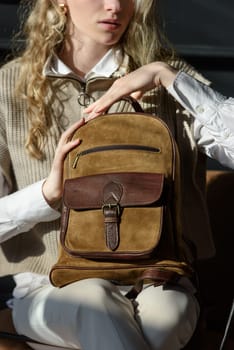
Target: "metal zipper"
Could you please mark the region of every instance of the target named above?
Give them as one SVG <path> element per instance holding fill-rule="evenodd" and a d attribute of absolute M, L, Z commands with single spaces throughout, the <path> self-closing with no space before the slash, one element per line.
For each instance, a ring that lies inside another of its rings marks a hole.
<path fill-rule="evenodd" d="M 122 145 L 115 145 L 99 146 L 85 150 L 81 152 L 77 153 L 72 165 L 72 168 L 75 169 L 79 160 L 80 157 L 91 153 L 107 151 L 116 150 L 133 150 L 146 151 L 156 153 L 160 153 L 161 151 L 161 149 L 159 148 L 147 146 L 140 145 L 136 145 L 128 144 L 124 145 L 120 144 Z"/>
<path fill-rule="evenodd" d="M 87 93 L 86 90 L 86 84 L 84 83 L 80 83 L 81 87 L 81 91 L 78 96 L 77 100 L 79 104 L 81 107 L 85 107 L 85 108 L 95 101 L 94 97 Z"/>

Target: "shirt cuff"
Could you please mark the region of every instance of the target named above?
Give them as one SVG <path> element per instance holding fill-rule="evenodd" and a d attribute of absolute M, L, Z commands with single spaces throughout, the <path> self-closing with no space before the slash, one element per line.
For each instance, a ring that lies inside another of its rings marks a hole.
<path fill-rule="evenodd" d="M 47 222 L 57 220 L 60 216 L 60 212 L 50 207 L 46 201 L 43 195 L 42 191 L 42 187 L 44 180 L 42 180 L 4 197 L 0 198 L 0 242 L 4 241 L 11 238 L 16 235 L 23 232 L 27 232 L 39 222 Z"/>
<path fill-rule="evenodd" d="M 31 221 L 35 222 L 46 221 L 50 221 L 59 217 L 60 213 L 56 210 L 49 206 L 43 195 L 42 190 L 42 186 L 45 180 L 40 181 L 28 186 L 23 189 L 12 194 L 7 196 L 8 199 L 7 204 L 9 211 L 13 214 L 15 219 L 25 218 L 25 221 Z M 13 205 L 17 206 L 17 212 L 15 207 L 15 213 L 13 213 L 12 208 Z M 24 206 L 20 205 L 20 203 L 24 203 Z"/>
<path fill-rule="evenodd" d="M 204 84 L 193 78 L 181 70 L 177 75 L 173 83 L 167 89 L 170 94 L 186 109 L 194 116 L 200 120 L 203 124 L 210 123 L 212 118 L 215 117 L 218 108 L 221 103 L 226 100 L 226 97 Z"/>

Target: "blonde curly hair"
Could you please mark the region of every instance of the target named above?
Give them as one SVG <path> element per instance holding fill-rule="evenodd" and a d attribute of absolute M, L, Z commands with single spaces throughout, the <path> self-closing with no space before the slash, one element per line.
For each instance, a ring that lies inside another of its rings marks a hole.
<path fill-rule="evenodd" d="M 43 144 L 47 138 L 50 123 L 48 109 L 45 103 L 45 97 L 47 93 L 50 82 L 43 74 L 43 68 L 48 58 L 54 53 L 59 54 L 66 39 L 66 23 L 67 19 L 65 13 L 55 0 L 22 0 L 20 5 L 21 13 L 23 13 L 22 28 L 18 34 L 24 38 L 25 46 L 19 58 L 20 62 L 20 73 L 16 93 L 26 99 L 28 108 L 28 116 L 30 124 L 30 129 L 26 143 L 26 147 L 30 155 L 38 159 L 43 159 Z M 128 54 L 130 58 L 129 63 L 129 72 L 143 65 L 156 60 L 167 61 L 172 59 L 174 52 L 161 32 L 159 24 L 157 20 L 157 11 L 156 0 L 135 0 L 135 12 L 126 32 L 125 32 L 118 45 L 124 53 Z"/>

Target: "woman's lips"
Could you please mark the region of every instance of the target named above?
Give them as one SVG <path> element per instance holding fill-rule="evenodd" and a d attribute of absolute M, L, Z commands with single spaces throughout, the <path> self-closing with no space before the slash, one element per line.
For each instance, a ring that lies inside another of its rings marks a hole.
<path fill-rule="evenodd" d="M 114 20 L 109 19 L 105 19 L 98 22 L 98 24 L 103 28 L 107 30 L 115 30 L 119 28 L 121 24 L 118 22 Z"/>

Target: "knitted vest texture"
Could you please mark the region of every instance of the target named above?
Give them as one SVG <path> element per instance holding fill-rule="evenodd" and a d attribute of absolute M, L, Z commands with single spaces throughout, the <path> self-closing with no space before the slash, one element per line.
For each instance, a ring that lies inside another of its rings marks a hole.
<path fill-rule="evenodd" d="M 52 84 L 56 90 L 56 99 L 52 88 L 47 98 L 50 109 L 52 124 L 49 130 L 49 137 L 44 149 L 46 156 L 45 160 L 39 161 L 29 156 L 25 148 L 25 142 L 29 128 L 25 102 L 16 98 L 14 94 L 14 88 L 17 80 L 19 66 L 15 61 L 0 69 L 0 165 L 4 175 L 13 190 L 18 190 L 47 177 L 50 171 L 56 147 L 62 130 L 67 128 L 70 124 L 82 117 L 83 108 L 78 104 L 77 99 L 81 90 L 79 80 L 51 76 Z M 183 232 L 187 240 L 192 242 L 197 248 L 198 255 L 203 258 L 213 254 L 213 243 L 209 226 L 209 222 L 201 189 L 204 183 L 200 183 L 200 174 L 205 174 L 204 163 L 202 168 L 197 167 L 199 155 L 192 136 L 192 118 L 182 110 L 164 89 L 150 91 L 144 98 L 142 102 L 143 109 L 147 112 L 159 115 L 170 127 L 178 140 L 178 144 L 182 160 L 181 168 L 185 191 L 182 200 L 182 204 L 185 209 L 184 213 Z M 30 271 L 47 274 L 57 258 L 57 248 L 59 233 L 60 220 L 48 223 L 40 223 L 28 232 L 22 233 L 0 245 L 0 275 L 25 271 Z M 86 91 L 96 99 L 102 95 L 110 86 L 115 78 L 105 79 L 93 79 L 86 84 Z M 114 105 L 114 111 L 129 110 L 129 106 L 124 102 Z M 183 66 L 191 75 L 197 75 L 190 67 Z M 191 204 L 191 197 L 194 201 Z"/>

